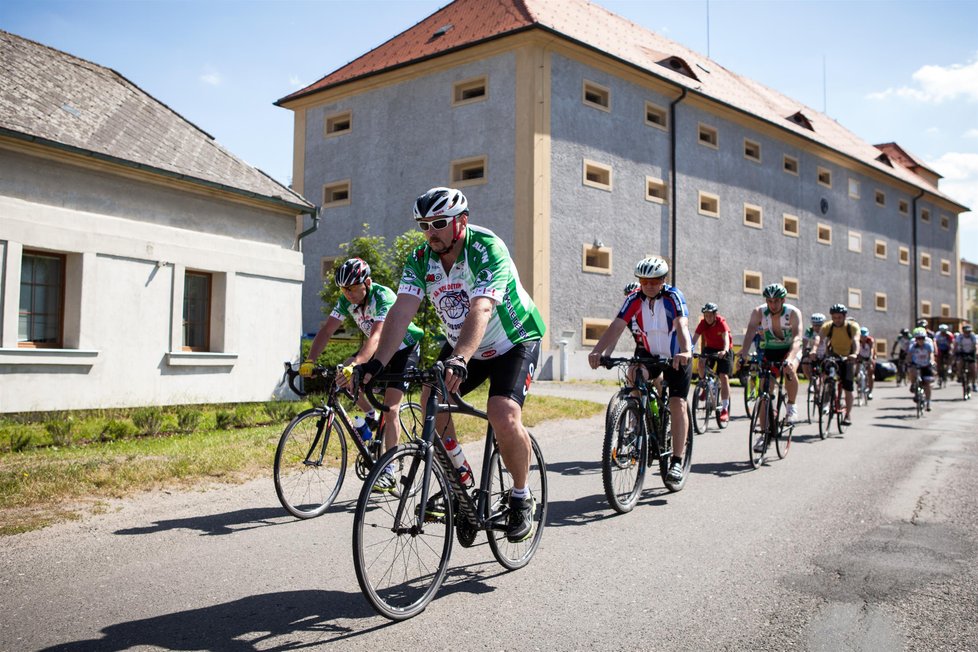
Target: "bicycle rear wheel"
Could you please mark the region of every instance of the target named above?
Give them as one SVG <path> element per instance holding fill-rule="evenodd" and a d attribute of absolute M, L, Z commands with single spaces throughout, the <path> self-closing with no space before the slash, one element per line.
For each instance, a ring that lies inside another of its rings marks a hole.
<path fill-rule="evenodd" d="M 347 458 L 347 443 L 341 427 L 333 415 L 319 408 L 312 408 L 296 416 L 285 428 L 276 449 L 273 472 L 275 490 L 282 506 L 295 517 L 305 519 L 316 517 L 324 513 L 331 505 L 340 491 L 345 474 Z"/>
<path fill-rule="evenodd" d="M 751 418 L 753 412 L 753 408 L 758 396 L 759 388 L 759 380 L 757 376 L 752 376 L 748 374 L 746 383 L 744 385 L 744 403 L 746 415 Z"/>
<path fill-rule="evenodd" d="M 683 477 L 681 481 L 675 482 L 668 479 L 668 468 L 671 462 L 671 456 L 660 456 L 659 461 L 661 474 L 664 486 L 672 493 L 682 491 L 689 476 L 694 442 L 692 420 L 688 401 L 686 405 L 687 419 L 686 444 L 682 460 Z M 663 429 L 662 436 L 663 441 L 669 440 L 671 445 L 671 418 L 664 418 L 661 425 Z M 670 414 L 668 409 L 665 409 L 666 416 Z M 674 453 L 674 449 L 670 444 L 670 447 Z"/>
<path fill-rule="evenodd" d="M 709 383 L 702 379 L 696 386 L 692 388 L 693 392 L 692 407 L 692 421 L 696 434 L 704 434 L 708 428 L 711 415 L 709 411 Z"/>
<path fill-rule="evenodd" d="M 756 469 L 763 464 L 770 441 L 770 437 L 768 429 L 770 418 L 768 407 L 769 400 L 767 396 L 761 396 L 754 404 L 750 424 L 748 442 L 750 461 L 752 468 Z M 762 446 L 755 451 L 755 443 L 763 437 Z"/>
<path fill-rule="evenodd" d="M 835 393 L 833 382 L 831 381 L 822 384 L 821 391 L 821 398 L 818 405 L 818 415 L 819 435 L 822 440 L 826 439 L 830 435 L 831 421 L 835 411 L 834 399 Z"/>
<path fill-rule="evenodd" d="M 778 405 L 778 409 L 775 415 L 775 426 L 777 434 L 775 438 L 776 453 L 779 459 L 783 459 L 787 456 L 790 449 L 794 426 L 781 416 L 786 412 L 783 408 L 785 401 L 784 395 L 779 395 Z"/>
<path fill-rule="evenodd" d="M 430 462 L 430 472 L 426 481 L 425 470 L 428 463 L 418 444 L 407 444 L 388 451 L 374 467 L 363 486 L 357 503 L 353 528 L 353 552 L 355 572 L 362 592 L 377 612 L 387 618 L 397 621 L 415 616 L 426 608 L 444 580 L 454 540 L 452 501 L 444 498 L 451 495 L 448 482 L 440 466 L 434 461 Z M 372 492 L 372 488 L 384 467 L 391 464 L 397 469 L 397 483 L 402 489 L 397 494 Z M 421 505 L 422 487 L 426 483 L 427 505 Z"/>
<path fill-rule="evenodd" d="M 718 428 L 722 430 L 728 427 L 730 421 L 725 421 L 721 419 L 721 409 L 717 406 L 721 406 L 720 389 L 720 385 L 718 381 L 710 384 L 712 388 L 711 393 L 710 407 L 713 413 Z M 728 412 L 728 420 L 729 418 L 729 410 Z"/>
<path fill-rule="evenodd" d="M 521 542 L 513 543 L 508 540 L 503 530 L 492 527 L 488 530 L 488 544 L 495 558 L 502 566 L 509 570 L 515 570 L 523 567 L 528 563 L 539 546 L 545 525 L 548 506 L 546 467 L 542 453 L 535 439 L 530 433 L 532 452 L 527 485 L 535 501 L 535 509 L 533 517 L 534 532 L 529 538 Z M 488 498 L 490 523 L 499 523 L 508 514 L 509 497 L 513 487 L 512 477 L 503 464 L 498 448 L 495 448 L 489 462 L 491 471 L 488 492 Z"/>
<path fill-rule="evenodd" d="M 606 430 L 602 454 L 602 477 L 605 494 L 610 505 L 617 513 L 626 513 L 632 510 L 642 490 L 646 467 L 644 463 L 645 455 L 643 448 L 647 448 L 647 437 L 643 437 L 641 422 L 643 421 L 640 403 L 632 397 L 621 402 L 612 416 L 611 427 Z"/>
<path fill-rule="evenodd" d="M 924 409 L 925 397 L 925 393 L 920 385 L 918 379 L 918 383 L 915 387 L 915 402 L 916 418 L 921 419 Z"/>
<path fill-rule="evenodd" d="M 834 409 L 837 428 L 840 435 L 845 433 L 848 427 L 844 422 L 846 414 L 844 390 L 841 390 L 841 384 L 834 399 Z"/>

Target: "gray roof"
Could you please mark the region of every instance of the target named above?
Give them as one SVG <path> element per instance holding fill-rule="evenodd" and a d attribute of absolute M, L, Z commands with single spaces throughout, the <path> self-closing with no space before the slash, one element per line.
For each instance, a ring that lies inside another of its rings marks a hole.
<path fill-rule="evenodd" d="M 307 200 L 221 147 L 214 138 L 113 70 L 4 31 L 0 32 L 0 133 L 93 154 L 97 157 L 135 166 L 161 174 L 295 207 L 299 211 L 309 212 L 313 207 Z"/>

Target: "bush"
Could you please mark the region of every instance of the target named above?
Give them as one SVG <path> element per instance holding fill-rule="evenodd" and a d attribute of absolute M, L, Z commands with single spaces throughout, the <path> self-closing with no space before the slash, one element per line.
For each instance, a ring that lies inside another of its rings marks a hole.
<path fill-rule="evenodd" d="M 20 452 L 29 448 L 33 443 L 33 435 L 28 431 L 16 429 L 10 433 L 9 445 L 12 452 Z"/>
<path fill-rule="evenodd" d="M 103 442 L 108 442 L 133 437 L 137 432 L 137 427 L 127 421 L 121 421 L 113 419 L 107 422 L 100 431 L 99 440 Z"/>
<path fill-rule="evenodd" d="M 45 423 L 45 428 L 50 436 L 54 446 L 68 446 L 71 442 L 71 433 L 74 423 L 73 417 L 68 415 L 61 414 L 55 416 L 55 418 Z"/>
<path fill-rule="evenodd" d="M 232 424 L 234 427 L 241 428 L 254 425 L 255 421 L 253 411 L 251 407 L 246 405 L 239 405 L 235 407 L 232 417 Z"/>
<path fill-rule="evenodd" d="M 141 434 L 151 436 L 159 434 L 162 428 L 164 420 L 164 415 L 162 409 L 158 407 L 139 408 L 132 414 L 132 421 Z"/>
<path fill-rule="evenodd" d="M 232 428 L 234 415 L 230 411 L 224 410 L 218 410 L 215 414 L 215 427 L 220 430 L 228 430 Z"/>
<path fill-rule="evenodd" d="M 290 421 L 300 410 L 300 405 L 294 402 L 281 401 L 277 402 L 268 402 L 263 405 L 264 412 L 273 423 L 278 423 Z"/>
<path fill-rule="evenodd" d="M 193 433 L 199 426 L 203 415 L 199 409 L 191 408 L 180 408 L 177 413 L 177 427 L 180 432 L 185 433 Z"/>

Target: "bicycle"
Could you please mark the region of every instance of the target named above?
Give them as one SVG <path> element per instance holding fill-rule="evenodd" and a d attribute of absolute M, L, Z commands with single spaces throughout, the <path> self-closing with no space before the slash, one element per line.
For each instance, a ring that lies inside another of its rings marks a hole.
<path fill-rule="evenodd" d="M 826 357 L 822 363 L 822 392 L 818 410 L 819 418 L 819 437 L 824 440 L 829 436 L 833 419 L 835 420 L 838 433 L 843 435 L 848 427 L 845 423 L 845 396 L 841 381 L 841 364 L 848 364 L 843 358 L 832 355 Z"/>
<path fill-rule="evenodd" d="M 925 409 L 926 397 L 924 388 L 924 384 L 921 378 L 923 371 L 929 369 L 929 364 L 922 367 L 917 366 L 917 372 L 911 385 L 911 389 L 915 406 L 915 415 L 917 419 L 921 418 Z"/>
<path fill-rule="evenodd" d="M 896 379 L 896 386 L 899 387 L 906 383 L 907 375 L 907 362 L 905 353 L 901 353 L 899 357 L 891 360 L 895 365 L 897 370 Z"/>
<path fill-rule="evenodd" d="M 782 418 L 783 408 L 787 399 L 784 388 L 784 368 L 788 366 L 788 362 L 769 362 L 759 363 L 759 393 L 753 407 L 749 431 L 749 441 L 750 461 L 752 468 L 757 469 L 764 463 L 770 443 L 774 441 L 779 459 L 784 459 L 789 453 L 794 425 L 788 422 L 787 417 Z M 758 450 L 754 443 L 761 438 L 761 445 Z M 776 375 L 777 379 L 772 387 L 772 378 Z"/>
<path fill-rule="evenodd" d="M 711 364 L 726 357 L 715 354 L 700 354 L 694 353 L 694 358 L 706 358 L 704 378 L 700 379 L 694 390 L 692 405 L 692 420 L 696 434 L 704 434 L 708 429 L 711 416 L 715 419 L 718 428 L 724 429 L 730 424 L 721 420 L 720 381 L 718 376 Z"/>
<path fill-rule="evenodd" d="M 814 359 L 809 361 L 809 365 L 811 370 L 811 377 L 809 378 L 806 401 L 807 413 L 807 423 L 811 425 L 813 415 L 818 415 L 821 406 L 822 388 L 822 371 L 820 361 Z"/>
<path fill-rule="evenodd" d="M 401 381 L 430 387 L 422 432 L 417 440 L 388 451 L 373 467 L 360 493 L 355 510 L 353 533 L 353 553 L 355 570 L 361 590 L 374 609 L 385 618 L 398 621 L 415 616 L 426 608 L 444 581 L 455 537 L 464 548 L 472 546 L 480 530 L 487 533 L 489 547 L 497 561 L 508 570 L 520 569 L 529 562 L 541 542 L 548 506 L 546 466 L 537 441 L 530 435 L 532 454 L 528 486 L 536 502 L 534 517 L 535 531 L 527 540 L 518 543 L 508 542 L 505 533 L 513 480 L 503 464 L 487 414 L 453 394 L 449 403 L 438 400 L 446 395 L 443 364 L 439 362 L 427 370 L 412 370 L 399 374 L 382 374 L 370 382 Z M 467 478 L 454 466 L 436 427 L 436 415 L 444 412 L 470 416 L 487 421 L 483 462 L 478 486 L 469 488 Z M 387 465 L 396 466 L 397 495 L 372 492 L 370 488 Z M 368 391 L 367 398 L 379 409 L 384 409 Z"/>
<path fill-rule="evenodd" d="M 939 352 L 937 358 L 938 376 L 937 389 L 943 389 L 947 384 L 948 378 L 949 356 L 948 352 Z"/>
<path fill-rule="evenodd" d="M 627 386 L 625 370 L 634 364 L 663 368 L 671 365 L 671 360 L 657 357 L 631 357 L 627 358 L 601 357 L 601 364 L 607 368 L 620 367 L 623 387 L 615 396 L 620 398 L 612 411 L 611 426 L 606 429 L 602 453 L 602 477 L 606 498 L 613 509 L 619 513 L 627 513 L 633 509 L 641 492 L 647 468 L 658 461 L 660 474 L 665 487 L 672 493 L 683 489 L 690 470 L 693 444 L 692 425 L 687 429 L 685 452 L 683 458 L 683 479 L 678 482 L 669 481 L 667 473 L 672 453 L 672 444 L 668 389 L 664 383 L 660 396 L 653 384 L 647 383 L 643 373 L 635 373 L 635 386 Z M 632 395 L 633 390 L 638 392 L 638 398 Z"/>
<path fill-rule="evenodd" d="M 273 473 L 275 490 L 281 504 L 292 515 L 301 519 L 315 518 L 328 510 L 340 492 L 345 476 L 348 457 L 347 436 L 351 439 L 358 453 L 355 463 L 355 471 L 358 478 L 364 481 L 382 453 L 384 427 L 386 418 L 383 412 L 372 438 L 364 441 L 352 423 L 339 398 L 340 390 L 336 381 L 343 367 L 331 368 L 315 367 L 312 375 L 324 378 L 326 390 L 319 405 L 301 412 L 287 424 L 276 448 Z M 422 418 L 421 405 L 408 401 L 402 403 L 398 417 L 401 428 L 400 443 L 411 441 L 419 435 Z M 290 387 L 298 396 L 308 396 L 294 383 L 299 373 L 286 361 L 285 374 Z"/>
<path fill-rule="evenodd" d="M 744 403 L 746 415 L 749 418 L 752 414 L 754 405 L 759 393 L 759 380 L 758 376 L 759 366 L 758 361 L 759 357 L 756 351 L 747 359 L 747 364 L 743 367 L 740 375 L 741 383 L 744 388 Z"/>
<path fill-rule="evenodd" d="M 963 400 L 970 400 L 972 393 L 972 387 L 975 381 L 971 374 L 971 366 L 975 361 L 975 353 L 965 354 L 959 354 L 959 363 L 961 367 L 961 371 L 960 376 L 962 384 Z"/>
<path fill-rule="evenodd" d="M 854 380 L 855 396 L 855 406 L 861 406 L 868 405 L 868 394 L 869 396 L 867 369 L 869 363 L 868 359 L 860 358 L 856 364 L 856 375 Z"/>

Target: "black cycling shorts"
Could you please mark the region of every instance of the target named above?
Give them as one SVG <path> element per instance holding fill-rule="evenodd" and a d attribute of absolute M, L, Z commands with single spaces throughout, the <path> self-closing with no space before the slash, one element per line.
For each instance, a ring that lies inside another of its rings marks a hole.
<path fill-rule="evenodd" d="M 706 364 L 715 367 L 716 373 L 730 375 L 731 369 L 730 350 L 727 355 L 719 358 L 715 362 L 710 360 L 705 360 Z M 721 353 L 722 349 L 717 349 L 708 347 L 704 347 L 702 353 L 705 355 L 710 354 L 717 355 Z"/>
<path fill-rule="evenodd" d="M 415 344 L 414 346 L 406 347 L 396 352 L 384 369 L 382 373 L 400 374 L 406 371 L 417 367 L 420 359 L 419 345 Z M 403 392 L 407 392 L 409 385 L 407 382 L 391 382 L 389 383 L 379 383 L 385 390 L 390 389 L 399 389 Z"/>
<path fill-rule="evenodd" d="M 518 344 L 502 355 L 489 359 L 472 359 L 467 363 L 467 378 L 461 385 L 459 393 L 463 396 L 478 387 L 488 379 L 490 383 L 488 396 L 507 396 L 522 407 L 537 367 L 540 349 L 540 340 L 530 340 Z M 438 360 L 443 361 L 452 355 L 453 347 L 446 343 L 439 354 Z"/>
<path fill-rule="evenodd" d="M 648 372 L 650 381 L 656 379 L 661 373 L 668 388 L 670 397 L 687 399 L 692 376 L 692 363 L 685 366 L 680 366 L 678 370 L 670 366 L 662 369 L 645 365 Z M 641 347 L 636 347 L 634 354 L 635 357 L 649 357 L 653 354 Z"/>
<path fill-rule="evenodd" d="M 854 365 L 844 358 L 840 359 L 836 358 L 837 366 L 840 374 L 839 381 L 845 391 L 853 391 L 854 385 Z"/>

